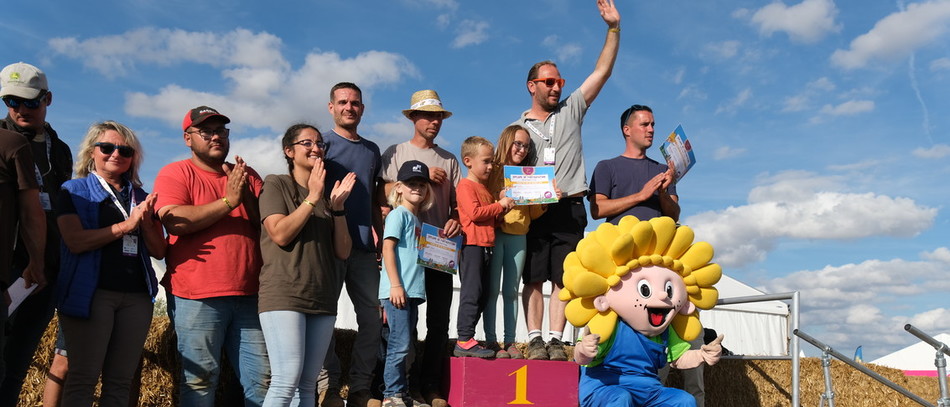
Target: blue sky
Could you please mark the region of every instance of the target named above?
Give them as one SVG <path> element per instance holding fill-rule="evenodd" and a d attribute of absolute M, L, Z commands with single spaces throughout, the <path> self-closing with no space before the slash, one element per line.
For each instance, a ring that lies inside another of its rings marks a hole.
<path fill-rule="evenodd" d="M 950 331 L 950 221 L 946 209 L 950 158 L 950 1 L 888 2 L 813 0 L 768 2 L 736 0 L 710 2 L 617 0 L 622 19 L 621 49 L 613 75 L 587 115 L 583 131 L 588 174 L 598 161 L 616 156 L 622 149 L 618 114 L 633 103 L 650 105 L 655 111 L 658 135 L 683 124 L 700 161 L 678 186 L 684 222 L 713 244 L 727 274 L 767 292 L 802 291 L 804 330 L 847 354 L 860 344 L 868 361 L 914 342 L 900 327 L 909 322 L 932 334 Z M 607 31 L 593 1 L 465 2 L 454 0 L 226 2 L 139 1 L 93 2 L 22 2 L 0 23 L 2 64 L 23 60 L 46 70 L 54 99 L 47 119 L 73 147 L 91 123 L 112 118 L 130 126 L 142 137 L 146 155 L 143 177 L 148 188 L 161 165 L 188 156 L 179 127 L 186 109 L 205 103 L 232 117 L 232 149 L 263 174 L 284 171 L 277 138 L 287 126 L 300 120 L 331 128 L 326 106 L 330 85 L 346 79 L 362 86 L 367 107 L 360 133 L 384 148 L 411 136 L 411 123 L 400 115 L 414 90 L 435 88 L 454 115 L 443 124 L 440 144 L 454 152 L 466 136 L 479 135 L 495 141 L 501 129 L 531 105 L 524 84 L 527 68 L 541 59 L 557 60 L 570 92 L 590 73 Z M 659 158 L 656 146 L 647 155 Z"/>

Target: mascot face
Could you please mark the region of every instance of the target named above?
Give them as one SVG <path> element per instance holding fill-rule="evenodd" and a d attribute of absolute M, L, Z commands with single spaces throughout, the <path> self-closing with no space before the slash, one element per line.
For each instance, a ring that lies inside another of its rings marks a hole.
<path fill-rule="evenodd" d="M 635 330 L 649 337 L 660 335 L 670 324 L 677 313 L 687 315 L 695 311 L 695 306 L 688 300 L 686 288 L 682 278 L 676 273 L 664 267 L 650 266 L 633 270 L 622 277 L 621 282 L 593 301 L 598 311 L 614 310 L 618 316 Z"/>

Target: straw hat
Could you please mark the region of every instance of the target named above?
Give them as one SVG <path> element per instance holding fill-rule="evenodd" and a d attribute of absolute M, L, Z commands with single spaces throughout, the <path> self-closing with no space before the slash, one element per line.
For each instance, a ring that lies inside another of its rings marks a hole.
<path fill-rule="evenodd" d="M 410 108 L 402 111 L 403 115 L 408 118 L 410 118 L 411 113 L 415 111 L 438 112 L 443 112 L 443 119 L 453 116 L 451 111 L 446 110 L 442 107 L 442 103 L 436 91 L 432 90 L 420 90 L 413 94 L 410 101 Z"/>

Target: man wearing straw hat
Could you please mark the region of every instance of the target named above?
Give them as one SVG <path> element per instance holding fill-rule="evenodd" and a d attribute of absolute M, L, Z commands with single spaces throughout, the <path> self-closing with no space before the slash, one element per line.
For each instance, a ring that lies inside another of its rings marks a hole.
<path fill-rule="evenodd" d="M 588 190 L 581 141 L 581 124 L 588 108 L 598 95 L 611 74 L 619 47 L 620 31 L 620 17 L 613 0 L 597 0 L 598 9 L 607 27 L 606 40 L 593 71 L 574 92 L 564 99 L 560 99 L 565 80 L 561 76 L 555 63 L 551 61 L 543 61 L 536 64 L 529 70 L 526 86 L 532 98 L 532 106 L 514 123 L 525 128 L 531 137 L 537 163 L 528 164 L 554 166 L 556 180 L 565 197 L 557 203 L 549 205 L 546 213 L 532 223 L 526 238 L 527 253 L 523 278 L 525 285 L 522 295 L 525 311 L 529 340 L 526 358 L 532 359 L 568 360 L 561 339 L 566 322 L 564 311 L 566 304 L 556 297 L 562 286 L 563 260 L 582 238 L 587 222 L 583 199 Z M 541 330 L 544 312 L 542 286 L 547 280 L 553 284 L 549 307 L 549 342 L 545 345 Z"/>
<path fill-rule="evenodd" d="M 444 109 L 439 95 L 433 90 L 419 90 L 412 95 L 409 109 L 401 111 L 414 125 L 414 134 L 409 141 L 391 146 L 384 152 L 382 158 L 383 165 L 382 178 L 386 183 L 385 198 L 396 180 L 398 170 L 404 162 L 416 159 L 428 165 L 435 194 L 435 203 L 430 210 L 419 213 L 419 221 L 442 227 L 449 238 L 460 234 L 460 226 L 457 219 L 455 189 L 460 179 L 460 168 L 456 156 L 434 143 L 444 119 L 451 117 L 452 113 Z M 427 330 L 423 359 L 413 365 L 425 401 L 433 407 L 443 407 L 447 404 L 440 390 L 448 340 L 449 320 L 453 289 L 453 275 L 427 268 L 425 272 L 426 298 L 426 322 Z"/>

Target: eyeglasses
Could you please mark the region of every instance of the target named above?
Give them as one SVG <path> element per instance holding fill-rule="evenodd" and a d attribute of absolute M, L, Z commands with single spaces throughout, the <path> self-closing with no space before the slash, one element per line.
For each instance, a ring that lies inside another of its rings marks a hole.
<path fill-rule="evenodd" d="M 16 109 L 22 106 L 29 109 L 35 109 L 39 108 L 44 101 L 44 98 L 49 91 L 42 91 L 38 97 L 34 99 L 25 99 L 14 97 L 7 96 L 2 99 L 5 105 L 10 108 Z"/>
<path fill-rule="evenodd" d="M 527 150 L 529 148 L 529 144 L 523 143 L 519 141 L 515 141 L 512 143 L 512 147 L 523 150 Z"/>
<path fill-rule="evenodd" d="M 189 131 L 185 133 L 192 134 L 197 134 L 206 141 L 210 141 L 215 134 L 222 138 L 228 138 L 230 129 L 226 128 L 220 128 L 216 129 L 200 129 L 193 131 Z"/>
<path fill-rule="evenodd" d="M 559 78 L 548 77 L 546 78 L 538 78 L 531 81 L 532 82 L 542 82 L 548 87 L 554 87 L 555 83 L 559 87 L 563 87 L 565 83 L 565 79 Z"/>
<path fill-rule="evenodd" d="M 111 156 L 117 149 L 121 157 L 129 158 L 133 156 L 135 152 L 134 148 L 128 146 L 118 145 L 111 143 L 102 142 L 94 143 L 94 146 L 98 147 L 103 154 L 107 156 Z"/>
<path fill-rule="evenodd" d="M 326 150 L 327 146 L 325 142 L 321 141 L 317 141 L 315 142 L 311 140 L 301 140 L 296 142 L 292 143 L 292 145 L 299 145 L 307 149 L 311 149 L 315 146 L 322 150 Z"/>

